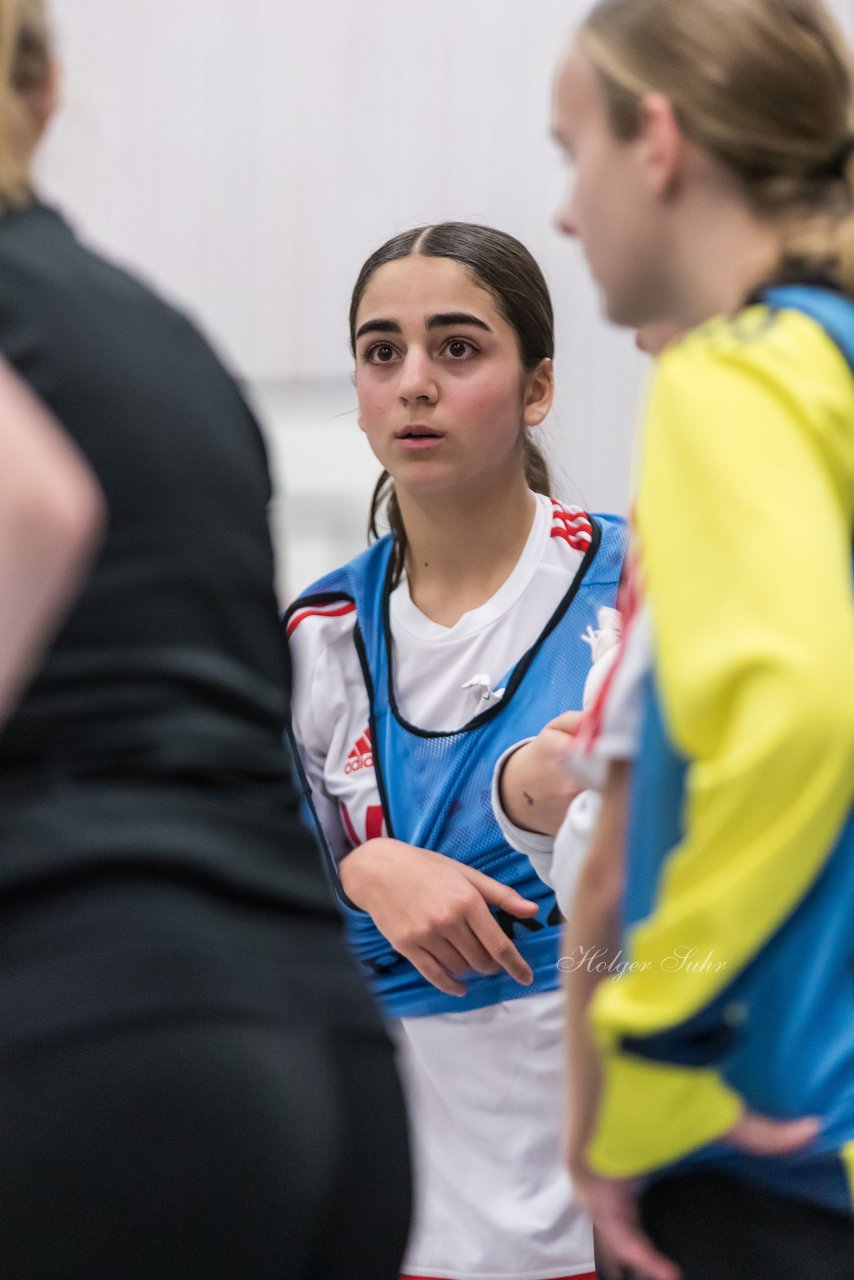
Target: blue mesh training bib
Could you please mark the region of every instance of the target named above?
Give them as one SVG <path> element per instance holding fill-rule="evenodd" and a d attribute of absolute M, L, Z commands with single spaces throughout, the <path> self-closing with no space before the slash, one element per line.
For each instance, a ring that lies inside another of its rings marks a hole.
<path fill-rule="evenodd" d="M 395 1018 L 474 1009 L 559 986 L 558 960 L 562 921 L 553 892 L 538 878 L 527 858 L 508 846 L 491 811 L 491 775 L 501 753 L 521 739 L 536 735 L 548 721 L 564 711 L 580 708 L 583 686 L 590 667 L 590 649 L 581 638 L 589 625 L 595 628 L 600 607 L 614 606 L 626 541 L 625 523 L 616 516 L 592 516 L 593 539 L 575 579 L 536 642 L 505 676 L 503 699 L 454 732 L 424 731 L 404 720 L 394 697 L 389 610 L 392 537 L 388 535 L 346 565 L 320 580 L 289 608 L 284 620 L 310 605 L 347 599 L 357 606 L 354 635 L 370 703 L 370 728 L 375 770 L 388 835 L 456 859 L 511 887 L 540 905 L 537 916 L 525 922 L 498 911 L 497 918 L 535 974 L 533 984 L 524 988 L 502 970 L 496 975 L 467 974 L 465 998 L 449 996 L 433 987 L 381 934 L 368 914 L 347 901 L 327 848 L 326 854 L 353 950 L 366 969 L 387 1013 Z"/>

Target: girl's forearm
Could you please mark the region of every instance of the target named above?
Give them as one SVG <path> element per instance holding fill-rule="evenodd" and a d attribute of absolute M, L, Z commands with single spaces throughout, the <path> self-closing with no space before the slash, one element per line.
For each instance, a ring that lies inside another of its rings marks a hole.
<path fill-rule="evenodd" d="M 562 965 L 565 976 L 567 1018 L 569 1090 L 568 1105 L 568 1147 L 571 1168 L 583 1162 L 583 1154 L 593 1130 L 598 1103 L 600 1075 L 599 1057 L 589 1018 L 589 1005 L 602 978 L 609 978 L 608 965 L 617 958 L 620 945 L 620 913 L 623 885 L 624 846 L 630 766 L 620 762 L 612 765 L 604 791 L 602 809 L 580 878 L 566 932 Z"/>

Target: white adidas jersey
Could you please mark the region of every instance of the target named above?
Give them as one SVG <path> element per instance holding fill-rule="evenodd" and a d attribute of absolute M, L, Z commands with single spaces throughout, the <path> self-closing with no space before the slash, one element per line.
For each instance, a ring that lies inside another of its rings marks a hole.
<path fill-rule="evenodd" d="M 531 531 L 514 570 L 495 594 L 481 606 L 464 614 L 452 628 L 431 621 L 412 603 L 405 576 L 390 597 L 393 678 L 398 707 L 406 720 L 424 730 L 455 731 L 501 697 L 503 678 L 538 637 L 568 589 L 591 542 L 590 521 L 578 508 L 568 508 L 538 494 Z M 292 717 L 294 730 L 326 839 L 338 859 L 365 840 L 385 833 L 371 750 L 367 693 L 353 639 L 354 607 L 345 601 L 298 610 L 291 618 L 288 631 L 293 669 Z"/>
<path fill-rule="evenodd" d="M 574 1203 L 562 1151 L 564 1089 L 561 993 L 531 995 L 473 1011 L 404 1019 L 394 1025 L 414 1140 L 415 1222 L 402 1274 L 448 1280 L 547 1280 L 593 1276 L 592 1241 L 588 1223 Z M 452 628 L 432 622 L 412 602 L 405 577 L 391 595 L 392 668 L 396 698 L 403 718 L 425 730 L 456 730 L 501 696 L 503 678 L 535 641 L 569 588 L 591 541 L 590 523 L 584 513 L 536 494 L 535 514 L 527 542 L 510 577 L 484 605 L 463 615 Z M 354 606 L 339 602 L 300 610 L 290 620 L 294 730 L 328 844 L 338 859 L 369 837 L 385 834 L 368 727 L 368 697 L 353 640 Z"/>

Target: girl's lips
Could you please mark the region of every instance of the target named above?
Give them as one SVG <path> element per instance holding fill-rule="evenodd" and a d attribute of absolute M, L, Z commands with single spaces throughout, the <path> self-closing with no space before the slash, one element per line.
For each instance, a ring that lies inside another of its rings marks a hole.
<path fill-rule="evenodd" d="M 440 435 L 420 436 L 413 435 L 409 436 L 401 436 L 397 437 L 397 443 L 403 448 L 407 450 L 425 450 L 439 445 L 443 442 L 444 437 Z"/>
<path fill-rule="evenodd" d="M 394 434 L 397 443 L 407 450 L 420 450 L 429 449 L 438 445 L 444 440 L 444 434 L 426 426 L 411 425 Z"/>

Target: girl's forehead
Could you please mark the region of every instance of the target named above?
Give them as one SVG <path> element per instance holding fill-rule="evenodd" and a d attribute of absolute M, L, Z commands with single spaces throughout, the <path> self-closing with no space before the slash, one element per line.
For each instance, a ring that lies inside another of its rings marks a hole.
<path fill-rule="evenodd" d="M 413 255 L 384 264 L 374 273 L 365 290 L 358 309 L 358 323 L 369 317 L 397 318 L 401 316 L 415 319 L 434 314 L 467 311 L 489 320 L 500 319 L 491 293 L 477 282 L 463 264 L 448 258 Z"/>
<path fill-rule="evenodd" d="M 578 43 L 573 43 L 567 51 L 557 73 L 554 90 L 553 117 L 553 130 L 559 142 L 565 144 L 571 140 L 567 135 L 575 128 L 586 123 L 591 117 L 598 117 L 602 114 L 603 100 L 592 65 Z"/>

